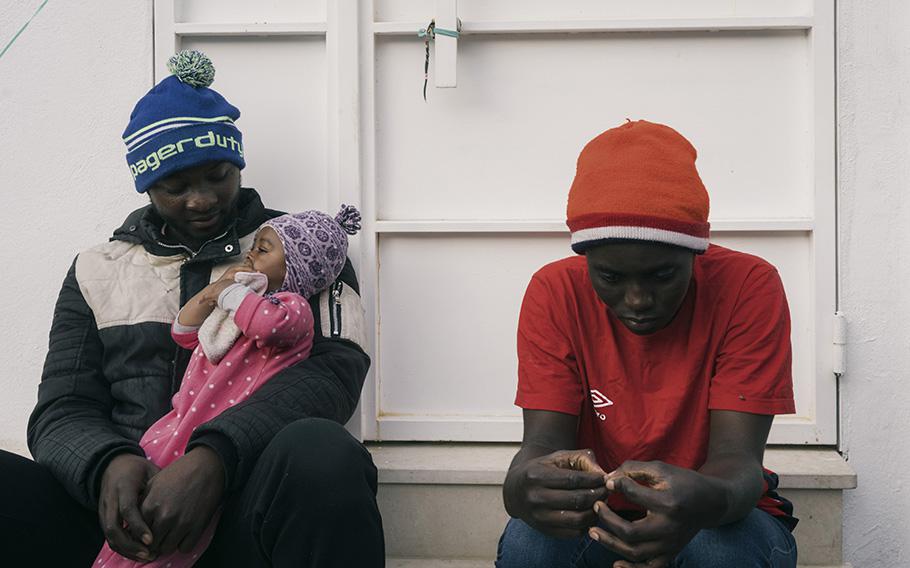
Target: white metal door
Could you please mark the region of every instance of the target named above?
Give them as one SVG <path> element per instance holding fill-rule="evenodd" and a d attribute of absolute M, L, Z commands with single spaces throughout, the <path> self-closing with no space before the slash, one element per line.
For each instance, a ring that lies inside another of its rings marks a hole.
<path fill-rule="evenodd" d="M 712 241 L 763 256 L 780 268 L 792 307 L 796 414 L 776 419 L 771 443 L 834 444 L 836 435 L 836 387 L 831 370 L 831 317 L 835 306 L 834 67 L 832 0 L 573 1 L 513 0 L 336 0 L 248 2 L 156 0 L 156 60 L 158 68 L 176 48 L 198 47 L 211 54 L 218 70 L 215 87 L 241 108 L 248 163 L 244 181 L 262 191 L 271 207 L 334 209 L 342 200 L 362 205 L 365 229 L 352 248 L 372 329 L 373 368 L 363 395 L 360 429 L 366 439 L 507 441 L 521 439 L 520 412 L 512 405 L 516 379 L 515 332 L 519 304 L 530 275 L 545 262 L 571 254 L 564 222 L 565 201 L 579 150 L 591 137 L 629 117 L 672 124 L 699 148 L 698 167 L 712 197 Z M 424 43 L 416 34 L 433 18 L 440 24 L 461 18 L 461 34 L 432 47 L 427 103 L 422 99 Z M 458 80 L 456 88 L 434 88 L 434 83 Z"/>

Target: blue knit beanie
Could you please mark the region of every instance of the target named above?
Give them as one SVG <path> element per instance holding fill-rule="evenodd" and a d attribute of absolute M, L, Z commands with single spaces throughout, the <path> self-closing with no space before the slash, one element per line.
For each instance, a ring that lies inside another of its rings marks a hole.
<path fill-rule="evenodd" d="M 168 68 L 173 74 L 162 80 L 137 102 L 123 136 L 127 149 L 126 159 L 138 192 L 144 193 L 157 181 L 176 172 L 210 161 L 229 161 L 242 170 L 245 165 L 242 146 L 242 135 L 233 122 L 241 116 L 239 110 L 225 100 L 223 96 L 209 87 L 213 82 L 215 71 L 210 58 L 198 51 L 182 51 L 169 59 Z"/>

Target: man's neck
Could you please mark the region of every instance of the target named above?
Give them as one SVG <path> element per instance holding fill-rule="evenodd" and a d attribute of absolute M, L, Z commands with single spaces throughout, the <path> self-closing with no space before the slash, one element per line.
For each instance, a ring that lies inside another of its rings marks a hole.
<path fill-rule="evenodd" d="M 230 222 L 221 232 L 207 239 L 203 240 L 185 236 L 173 227 L 164 222 L 161 228 L 160 232 L 165 244 L 170 245 L 176 245 L 185 248 L 194 255 L 199 253 L 204 246 L 210 242 L 218 240 L 222 238 L 229 233 L 236 221 L 236 219 Z"/>

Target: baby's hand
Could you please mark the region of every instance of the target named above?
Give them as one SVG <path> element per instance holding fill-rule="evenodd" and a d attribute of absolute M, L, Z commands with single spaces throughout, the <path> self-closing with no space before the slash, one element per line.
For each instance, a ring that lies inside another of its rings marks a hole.
<path fill-rule="evenodd" d="M 219 279 L 219 281 L 226 280 L 232 282 L 234 282 L 235 275 L 239 272 L 255 272 L 247 259 L 241 264 L 229 267 Z"/>
<path fill-rule="evenodd" d="M 225 289 L 234 283 L 232 278 L 228 279 L 222 278 L 217 281 L 210 284 L 198 293 L 196 297 L 199 304 L 204 304 L 212 307 L 216 306 L 220 295 Z"/>

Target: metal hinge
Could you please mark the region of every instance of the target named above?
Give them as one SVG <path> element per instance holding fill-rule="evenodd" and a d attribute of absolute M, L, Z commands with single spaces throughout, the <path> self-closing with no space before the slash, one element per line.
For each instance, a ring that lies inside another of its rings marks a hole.
<path fill-rule="evenodd" d="M 833 369 L 833 373 L 838 377 L 844 374 L 846 369 L 847 321 L 845 315 L 839 311 L 834 313 L 833 330 L 833 356 L 832 361 Z"/>

